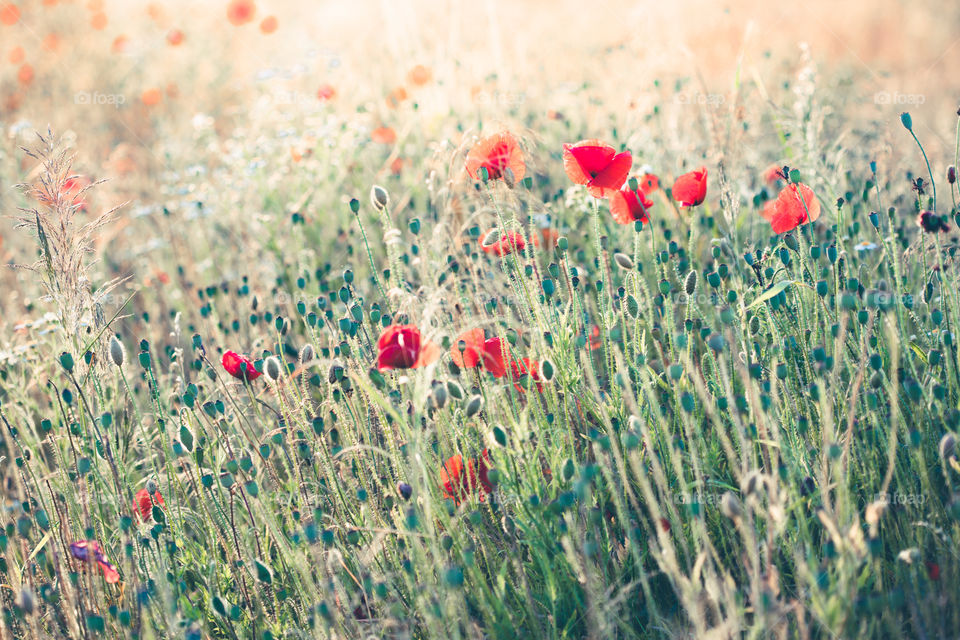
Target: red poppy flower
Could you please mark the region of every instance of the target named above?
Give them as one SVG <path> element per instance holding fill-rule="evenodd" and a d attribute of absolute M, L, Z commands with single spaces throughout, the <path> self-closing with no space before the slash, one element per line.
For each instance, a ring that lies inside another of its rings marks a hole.
<path fill-rule="evenodd" d="M 24 49 L 20 46 L 16 46 L 8 52 L 8 61 L 13 64 L 20 64 L 25 58 L 25 53 Z"/>
<path fill-rule="evenodd" d="M 263 34 L 268 35 L 273 33 L 277 30 L 278 26 L 278 19 L 274 16 L 268 16 L 261 21 L 260 26 L 260 30 Z"/>
<path fill-rule="evenodd" d="M 141 95 L 141 102 L 147 106 L 154 106 L 160 103 L 162 99 L 162 92 L 157 88 L 151 88 L 144 91 Z"/>
<path fill-rule="evenodd" d="M 147 489 L 138 490 L 134 498 L 134 510 L 138 512 L 144 522 L 149 521 L 152 516 L 152 509 L 153 505 L 164 506 L 164 502 L 162 496 L 159 491 L 155 491 L 152 498 Z"/>
<path fill-rule="evenodd" d="M 17 76 L 18 82 L 22 85 L 27 86 L 31 84 L 35 75 L 33 67 L 28 63 L 24 63 L 18 70 Z"/>
<path fill-rule="evenodd" d="M 108 19 L 105 13 L 101 11 L 96 13 L 91 16 L 91 22 L 90 20 L 91 27 L 95 30 L 101 30 L 105 29 L 108 23 Z"/>
<path fill-rule="evenodd" d="M 333 99 L 336 95 L 336 90 L 332 85 L 328 84 L 322 84 L 318 90 L 317 95 L 318 99 L 322 101 L 328 101 Z"/>
<path fill-rule="evenodd" d="M 650 173 L 646 173 L 640 178 L 638 187 L 645 195 L 649 195 L 659 189 L 659 177 Z"/>
<path fill-rule="evenodd" d="M 169 31 L 166 35 L 166 39 L 168 43 L 172 46 L 178 46 L 183 43 L 184 39 L 184 35 L 182 31 L 178 29 L 174 29 Z"/>
<path fill-rule="evenodd" d="M 527 358 L 523 358 L 520 360 L 514 360 L 511 362 L 512 376 L 515 388 L 522 393 L 526 392 L 526 388 L 522 387 L 519 381 L 523 375 L 528 375 L 536 384 L 536 388 L 538 392 L 542 392 L 541 376 L 539 371 L 540 365 L 538 361 Z"/>
<path fill-rule="evenodd" d="M 450 353 L 456 365 L 462 368 L 484 368 L 496 378 L 502 378 L 506 373 L 506 361 L 509 357 L 506 342 L 497 337 L 484 340 L 484 333 L 482 329 L 477 328 L 462 333 L 451 348 Z M 461 351 L 461 342 L 463 347 Z"/>
<path fill-rule="evenodd" d="M 763 173 L 764 182 L 772 185 L 778 183 L 778 181 L 783 180 L 783 165 L 773 164 L 766 168 Z"/>
<path fill-rule="evenodd" d="M 586 185 L 591 195 L 597 198 L 607 198 L 622 187 L 632 165 L 632 157 L 629 151 L 617 153 L 614 147 L 594 139 L 577 142 L 573 144 L 563 144 L 563 156 L 564 168 L 571 181 L 577 184 Z"/>
<path fill-rule="evenodd" d="M 598 325 L 593 325 L 590 333 L 588 337 L 588 348 L 591 350 L 596 350 L 602 348 L 603 344 L 601 337 L 601 333 L 600 329 Z"/>
<path fill-rule="evenodd" d="M 10 2 L 7 2 L 0 6 L 0 24 L 11 26 L 17 23 L 20 18 L 20 11 L 18 7 Z"/>
<path fill-rule="evenodd" d="M 462 455 L 454 455 L 447 460 L 441 470 L 440 479 L 444 497 L 452 499 L 458 504 L 472 493 L 478 493 L 480 501 L 484 501 L 484 494 L 492 493 L 493 488 L 488 478 L 488 472 L 491 464 L 487 449 L 484 449 L 479 460 L 469 459 L 465 465 Z"/>
<path fill-rule="evenodd" d="M 522 180 L 525 174 L 525 166 L 522 153 L 515 138 L 512 134 L 504 132 L 481 139 L 470 151 L 466 159 L 466 166 L 468 174 L 474 179 L 480 180 L 479 169 L 486 168 L 489 180 L 495 180 L 503 178 L 507 168 L 511 173 L 514 181 Z"/>
<path fill-rule="evenodd" d="M 408 80 L 413 84 L 417 86 L 422 86 L 428 83 L 432 78 L 432 71 L 427 67 L 423 65 L 417 65 L 408 73 Z"/>
<path fill-rule="evenodd" d="M 235 378 L 249 382 L 254 380 L 263 374 L 256 370 L 253 361 L 246 357 L 231 351 L 226 351 L 222 357 L 221 363 L 223 367 L 229 374 Z"/>
<path fill-rule="evenodd" d="M 923 231 L 930 233 L 949 232 L 950 228 L 946 221 L 946 217 L 941 217 L 930 211 L 923 211 L 916 217 L 917 223 Z"/>
<path fill-rule="evenodd" d="M 384 329 L 378 340 L 378 369 L 382 370 L 418 368 L 430 364 L 440 356 L 440 348 L 422 337 L 419 329 L 413 325 L 390 325 Z"/>
<path fill-rule="evenodd" d="M 371 133 L 371 138 L 374 142 L 382 144 L 391 144 L 395 142 L 397 137 L 394 129 L 386 126 L 382 126 L 374 129 Z"/>
<path fill-rule="evenodd" d="M 539 239 L 536 235 L 533 238 L 535 246 L 544 246 L 548 248 L 554 248 L 560 236 L 559 232 L 548 227 L 539 228 Z"/>
<path fill-rule="evenodd" d="M 786 186 L 780 193 L 774 203 L 770 221 L 773 231 L 778 234 L 791 231 L 801 224 L 818 219 L 820 215 L 820 205 L 812 189 L 801 183 L 794 183 Z"/>
<path fill-rule="evenodd" d="M 114 584 L 118 582 L 120 577 L 115 567 L 107 561 L 99 543 L 93 540 L 81 540 L 70 543 L 69 547 L 71 554 L 75 558 L 81 561 L 90 563 L 95 562 L 101 569 L 108 584 Z"/>
<path fill-rule="evenodd" d="M 82 211 L 87 211 L 87 203 L 81 192 L 92 184 L 92 180 L 84 176 L 72 176 L 65 181 L 63 187 L 63 194 L 67 197 L 72 199 L 72 204 L 76 206 Z"/>
<path fill-rule="evenodd" d="M 256 4 L 251 0 L 231 0 L 227 8 L 227 18 L 230 23 L 235 26 L 240 26 L 253 20 L 256 12 Z"/>
<path fill-rule="evenodd" d="M 522 235 L 514 231 L 501 232 L 497 241 L 486 245 L 486 241 L 490 234 L 496 230 L 492 229 L 482 236 L 478 242 L 485 253 L 490 253 L 501 257 L 515 251 L 521 251 L 526 247 L 526 243 Z"/>
<path fill-rule="evenodd" d="M 654 203 L 647 198 L 643 190 L 639 188 L 635 191 L 628 188 L 613 192 L 610 198 L 610 210 L 615 221 L 620 224 L 630 224 L 638 220 L 646 224 L 650 221 L 647 214 Z"/>
<path fill-rule="evenodd" d="M 707 188 L 707 171 L 705 166 L 678 177 L 673 186 L 672 191 L 673 198 L 679 203 L 681 207 L 690 207 L 699 205 L 705 200 Z"/>
<path fill-rule="evenodd" d="M 938 564 L 934 562 L 928 561 L 925 563 L 928 571 L 928 575 L 931 580 L 936 581 L 940 580 L 940 568 Z"/>

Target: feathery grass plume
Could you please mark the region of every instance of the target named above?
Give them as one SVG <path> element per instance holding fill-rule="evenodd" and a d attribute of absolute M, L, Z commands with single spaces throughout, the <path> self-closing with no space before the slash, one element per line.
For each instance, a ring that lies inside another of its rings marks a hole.
<path fill-rule="evenodd" d="M 74 156 L 48 130 L 46 136 L 38 133 L 38 142 L 32 149 L 22 148 L 25 154 L 39 163 L 37 183 L 19 187 L 39 204 L 33 208 L 22 208 L 17 226 L 33 232 L 42 258 L 37 263 L 20 267 L 35 272 L 55 307 L 59 322 L 68 339 L 76 349 L 94 337 L 104 348 L 108 339 L 103 334 L 102 304 L 123 279 L 111 280 L 93 291 L 90 255 L 99 232 L 111 220 L 119 207 L 107 211 L 86 222 L 81 222 L 84 197 L 97 183 L 84 186 L 77 191 L 70 191 L 69 181 L 76 177 L 71 173 Z M 81 337 L 82 327 L 87 327 L 87 337 Z"/>

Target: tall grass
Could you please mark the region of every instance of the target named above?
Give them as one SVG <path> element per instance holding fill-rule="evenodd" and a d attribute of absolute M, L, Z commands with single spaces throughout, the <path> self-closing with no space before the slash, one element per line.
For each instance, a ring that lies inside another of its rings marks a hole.
<path fill-rule="evenodd" d="M 761 93 L 749 90 L 690 129 L 697 151 L 671 151 L 656 115 L 629 136 L 527 114 L 528 181 L 470 181 L 461 168 L 472 139 L 434 144 L 423 130 L 402 130 L 396 147 L 414 158 L 398 176 L 383 171 L 399 152 L 369 142 L 367 131 L 329 114 L 319 139 L 304 135 L 297 162 L 278 134 L 290 122 L 261 122 L 262 138 L 227 137 L 224 156 L 199 167 L 185 144 L 158 192 L 134 206 L 132 233 L 101 239 L 112 218 L 83 211 L 64 185 L 71 175 L 69 151 L 47 132 L 28 153 L 38 182 L 22 196 L 24 236 L 39 257 L 26 311 L 54 317 L 17 326 L 21 342 L 0 360 L 0 413 L 6 498 L 0 546 L 5 637 L 645 638 L 650 637 L 950 637 L 960 625 L 956 443 L 960 379 L 955 330 L 960 314 L 955 278 L 956 188 L 935 158 L 929 176 L 920 154 L 871 165 L 876 128 L 843 146 L 817 94 L 810 64 L 793 94 L 755 116 L 769 143 L 745 161 L 740 108 Z M 701 207 L 680 211 L 661 190 L 648 225 L 617 226 L 605 207 L 563 177 L 560 145 L 590 134 L 632 150 L 665 178 L 702 162 L 710 168 L 709 198 Z M 821 198 L 823 217 L 788 234 L 774 235 L 758 212 L 774 192 L 759 176 L 770 162 L 786 162 Z M 508 342 L 513 355 L 540 360 L 542 380 L 501 378 L 457 368 L 448 352 L 461 332 L 478 326 Z M 414 323 L 446 354 L 424 369 L 378 372 L 376 342 L 384 326 Z M 441 470 L 452 455 L 478 461 L 486 449 L 494 492 L 445 497 Z M 498 258 L 482 250 L 488 228 L 511 228 L 532 239 L 544 226 L 560 236 Z M 115 584 L 69 549 L 78 540 L 97 541 L 122 578 Z M 230 377 L 219 364 L 225 350 L 249 353 L 264 375 L 247 383 Z M 953 229 L 927 234 L 915 223 L 919 211 L 935 209 L 929 180 L 942 181 L 936 207 Z M 141 515 L 134 497 L 140 489 L 163 495 Z M 363 197 L 376 181 L 390 199 Z M 99 184 L 80 194 L 95 207 Z M 198 141 L 221 135 L 198 125 Z"/>

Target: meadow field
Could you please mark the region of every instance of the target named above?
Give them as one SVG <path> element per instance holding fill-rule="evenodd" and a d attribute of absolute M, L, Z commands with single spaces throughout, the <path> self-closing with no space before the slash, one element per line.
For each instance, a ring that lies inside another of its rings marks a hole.
<path fill-rule="evenodd" d="M 960 638 L 960 278 L 960 184 L 960 6 L 931 0 L 808 3 L 437 0 L 271 1 L 0 0 L 0 638 L 272 639 Z"/>

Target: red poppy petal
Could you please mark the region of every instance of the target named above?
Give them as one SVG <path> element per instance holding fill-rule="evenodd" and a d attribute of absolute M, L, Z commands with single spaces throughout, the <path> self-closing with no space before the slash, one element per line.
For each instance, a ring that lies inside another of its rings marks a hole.
<path fill-rule="evenodd" d="M 465 332 L 459 336 L 451 347 L 450 352 L 452 358 L 455 364 L 461 368 L 472 368 L 477 367 L 480 361 L 480 353 L 483 349 L 484 335 L 483 329 L 476 328 Z M 460 342 L 464 343 L 462 352 Z"/>
<path fill-rule="evenodd" d="M 623 152 L 615 155 L 608 165 L 590 181 L 588 188 L 591 194 L 597 198 L 606 198 L 623 186 L 632 165 L 632 155 L 628 152 Z"/>

